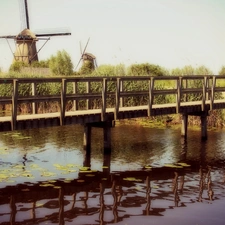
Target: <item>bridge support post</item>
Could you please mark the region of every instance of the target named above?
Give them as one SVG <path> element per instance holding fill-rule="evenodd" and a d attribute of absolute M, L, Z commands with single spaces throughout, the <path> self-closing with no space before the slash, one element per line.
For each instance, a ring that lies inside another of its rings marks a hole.
<path fill-rule="evenodd" d="M 90 155 L 91 151 L 91 130 L 92 128 L 90 124 L 86 124 L 84 125 L 84 129 L 83 144 L 84 150 L 85 150 L 87 155 Z"/>
<path fill-rule="evenodd" d="M 96 127 L 104 129 L 103 130 L 103 142 L 104 154 L 110 154 L 111 152 L 111 129 L 115 124 L 111 121 L 102 121 L 104 122 L 89 123 L 85 124 L 84 127 L 83 145 L 85 153 L 85 158 L 89 158 L 87 157 L 90 156 L 91 152 L 91 133 L 92 127 Z"/>
<path fill-rule="evenodd" d="M 207 115 L 201 115 L 201 136 L 202 140 L 207 140 Z"/>
<path fill-rule="evenodd" d="M 104 143 L 104 154 L 108 154 L 111 153 L 111 126 L 109 126 L 106 124 L 103 129 Z"/>
<path fill-rule="evenodd" d="M 188 115 L 186 114 L 182 114 L 182 118 L 181 131 L 181 136 L 185 138 L 187 137 L 187 133 L 188 119 Z"/>

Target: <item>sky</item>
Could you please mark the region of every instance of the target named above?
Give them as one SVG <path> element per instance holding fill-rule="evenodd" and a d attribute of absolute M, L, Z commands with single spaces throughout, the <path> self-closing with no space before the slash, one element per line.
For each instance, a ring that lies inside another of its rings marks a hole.
<path fill-rule="evenodd" d="M 147 63 L 159 65 L 169 70 L 177 67 L 181 68 L 186 65 L 191 65 L 197 67 L 203 65 L 212 70 L 214 74 L 218 74 L 220 70 L 225 64 L 225 0 L 28 0 L 28 5 L 30 24 L 30 29 L 35 33 L 42 31 L 50 31 L 55 32 L 67 29 L 73 34 L 69 36 L 62 36 L 52 37 L 42 49 L 39 53 L 39 60 L 46 60 L 59 51 L 65 50 L 71 57 L 75 68 L 81 56 L 80 49 L 80 42 L 83 49 L 86 44 L 89 37 L 90 39 L 86 51 L 96 56 L 98 66 L 107 64 L 114 65 L 123 64 L 127 66 L 138 63 Z M 17 35 L 24 27 L 24 7 L 23 0 L 0 0 L 0 36 L 5 35 Z M 13 59 L 13 55 L 10 49 L 15 50 L 15 44 L 13 40 L 9 40 L 10 48 L 6 39 L 0 39 L 0 67 L 2 71 L 7 71 Z M 37 45 L 37 49 L 41 48 L 45 41 L 38 40 Z"/>

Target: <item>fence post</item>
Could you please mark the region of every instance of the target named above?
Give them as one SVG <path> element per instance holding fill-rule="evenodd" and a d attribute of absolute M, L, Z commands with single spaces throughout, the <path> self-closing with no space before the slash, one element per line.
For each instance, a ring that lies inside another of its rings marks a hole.
<path fill-rule="evenodd" d="M 119 91 L 120 93 L 124 91 L 124 84 L 122 78 L 120 81 L 120 90 Z M 120 107 L 124 107 L 124 97 L 120 97 Z"/>
<path fill-rule="evenodd" d="M 37 91 L 36 88 L 37 87 L 36 82 L 32 82 L 34 83 L 31 83 L 32 92 L 32 96 L 36 96 Z M 37 103 L 36 102 L 32 102 L 32 114 L 37 114 Z"/>
<path fill-rule="evenodd" d="M 66 79 L 62 79 L 61 88 L 61 100 L 60 115 L 60 124 L 61 126 L 64 125 L 65 114 L 66 102 L 66 88 L 67 90 L 66 86 L 67 82 Z"/>
<path fill-rule="evenodd" d="M 77 81 L 73 82 L 73 94 L 77 94 L 77 89 L 78 89 L 77 85 Z M 77 100 L 73 100 L 73 103 L 74 111 L 78 110 L 78 107 Z"/>
<path fill-rule="evenodd" d="M 90 81 L 87 81 L 86 84 L 86 93 L 88 93 L 89 95 L 90 91 Z M 90 109 L 90 102 L 89 97 L 86 101 L 86 108 L 87 110 Z"/>
<path fill-rule="evenodd" d="M 120 90 L 121 86 L 121 78 L 117 78 L 116 83 L 116 91 L 115 96 L 116 94 L 116 99 L 115 99 L 116 101 L 115 106 L 114 119 L 117 120 L 118 118 L 119 109 L 120 105 L 120 92 L 121 88 Z"/>
<path fill-rule="evenodd" d="M 204 76 L 203 81 L 203 86 L 202 101 L 202 111 L 205 111 L 205 106 L 206 98 L 207 86 L 208 80 L 206 76 Z"/>
<path fill-rule="evenodd" d="M 176 86 L 178 87 L 176 87 L 177 89 L 176 104 L 176 113 L 180 113 L 180 109 L 181 97 L 181 91 L 182 81 L 182 77 L 179 77 L 177 80 Z"/>
<path fill-rule="evenodd" d="M 103 78 L 102 91 L 102 106 L 101 117 L 101 121 L 105 121 L 106 119 L 105 115 L 106 111 L 106 107 L 107 91 L 107 79 L 105 78 Z"/>
<path fill-rule="evenodd" d="M 18 101 L 17 103 L 18 97 L 18 81 L 17 79 L 13 79 L 13 88 L 12 103 L 12 111 L 11 126 L 11 130 L 16 130 L 17 116 L 17 107 Z"/>
<path fill-rule="evenodd" d="M 151 116 L 152 114 L 152 107 L 154 100 L 154 93 L 153 95 L 154 87 L 154 77 L 151 77 L 149 81 L 149 96 L 148 111 L 148 116 Z"/>
<path fill-rule="evenodd" d="M 216 76 L 213 76 L 213 78 L 211 90 L 210 106 L 210 110 L 213 110 L 214 106 L 213 108 L 214 102 L 215 93 L 216 81 Z"/>

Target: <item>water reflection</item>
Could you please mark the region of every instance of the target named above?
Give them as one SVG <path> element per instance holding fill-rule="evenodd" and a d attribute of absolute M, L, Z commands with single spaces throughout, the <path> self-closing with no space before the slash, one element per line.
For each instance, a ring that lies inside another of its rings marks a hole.
<path fill-rule="evenodd" d="M 173 168 L 174 167 L 145 168 L 140 170 L 117 172 L 110 172 L 110 154 L 105 154 L 103 162 L 104 171 L 94 171 L 90 169 L 84 171 L 80 170 L 78 178 L 70 180 L 54 180 L 35 183 L 37 184 L 19 184 L 15 186 L 10 186 L 0 189 L 0 199 L 1 209 L 5 209 L 0 214 L 0 221 L 10 224 L 35 224 L 54 223 L 61 224 L 102 224 L 117 223 L 124 220 L 128 217 L 143 216 L 162 216 L 165 211 L 174 207 L 183 207 L 189 204 L 206 201 L 210 202 L 214 200 L 211 173 L 211 168 L 199 166 L 199 168 L 188 166 Z M 199 173 L 199 180 L 189 179 L 194 175 L 196 177 Z M 207 198 L 203 197 L 204 189 L 207 189 Z M 164 203 L 157 206 L 162 201 Z M 189 193 L 192 193 L 188 198 Z M 7 209 L 9 205 L 10 210 Z"/>
<path fill-rule="evenodd" d="M 216 211 L 221 213 L 220 200 L 225 200 L 224 179 L 224 167 L 221 163 L 223 149 L 216 149 L 213 159 L 211 143 L 216 143 L 216 139 L 213 138 L 206 142 L 196 142 L 196 132 L 189 135 L 188 141 L 181 139 L 178 132 L 159 129 L 150 130 L 139 127 L 139 132 L 143 134 L 141 139 L 144 143 L 143 147 L 139 142 L 139 138 L 134 136 L 136 128 L 129 128 L 123 137 L 116 136 L 122 131 L 114 131 L 113 138 L 118 142 L 113 145 L 112 154 L 105 154 L 99 143 L 93 147 L 91 154 L 85 154 L 82 149 L 76 149 L 74 142 L 81 146 L 79 140 L 72 142 L 74 138 L 73 134 L 82 137 L 77 130 L 64 130 L 70 137 L 65 134 L 61 136 L 62 130 L 58 131 L 49 138 L 46 134 L 51 131 L 41 132 L 39 133 L 46 138 L 40 140 L 41 149 L 31 149 L 21 139 L 13 141 L 19 143 L 20 150 L 13 149 L 20 154 L 19 161 L 12 160 L 11 164 L 4 165 L 14 151 L 8 148 L 10 155 L 2 155 L 0 163 L 3 170 L 7 168 L 13 169 L 20 163 L 24 172 L 31 170 L 34 162 L 41 165 L 60 163 L 65 161 L 64 166 L 69 163 L 79 163 L 76 173 L 71 170 L 66 174 L 61 173 L 53 176 L 38 176 L 35 171 L 33 181 L 27 177 L 16 183 L 2 182 L 0 190 L 0 224 L 106 224 L 147 224 L 144 218 L 151 218 L 155 224 L 168 224 L 168 213 L 175 216 L 172 224 L 178 224 L 177 210 L 183 208 L 192 220 L 192 224 L 199 224 L 195 217 L 191 218 L 190 211 L 195 205 L 206 210 L 206 204 L 217 206 Z M 1 140 L 7 143 L 11 136 L 4 135 Z M 25 142 L 38 146 L 38 142 L 29 139 Z M 203 218 L 204 224 L 210 224 L 207 215 Z M 99 140 L 101 134 L 97 134 L 93 141 Z M 223 212 L 217 219 L 223 219 Z M 166 153 L 169 144 L 170 153 Z M 55 140 L 60 139 L 59 145 Z M 126 142 L 131 136 L 129 144 Z M 223 224 L 219 221 L 215 224 Z M 131 147 L 130 152 L 127 145 Z"/>

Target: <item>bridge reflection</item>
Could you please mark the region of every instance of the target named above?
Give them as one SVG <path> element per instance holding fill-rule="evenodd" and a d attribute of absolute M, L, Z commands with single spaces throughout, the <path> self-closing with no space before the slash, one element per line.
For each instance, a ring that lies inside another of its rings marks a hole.
<path fill-rule="evenodd" d="M 129 217 L 138 216 L 162 216 L 166 210 L 176 207 L 183 207 L 195 202 L 210 201 L 214 200 L 211 175 L 211 167 L 205 164 L 203 155 L 201 163 L 190 162 L 190 167 L 185 162 L 185 143 L 182 152 L 182 160 L 183 164 L 169 165 L 162 167 L 153 168 L 147 166 L 140 170 L 126 171 L 111 171 L 110 166 L 111 157 L 110 154 L 104 154 L 103 165 L 102 171 L 95 171 L 91 170 L 91 161 L 90 154 L 86 154 L 84 162 L 84 168 L 80 170 L 78 178 L 70 180 L 67 179 L 51 180 L 43 182 L 19 184 L 15 186 L 10 186 L 0 189 L 0 224 L 8 224 L 12 225 L 52 223 L 56 223 L 61 225 L 69 223 L 84 224 L 100 224 L 117 223 L 124 220 Z"/>

